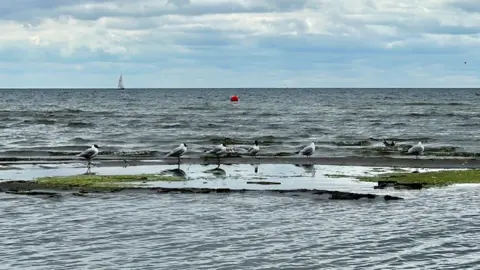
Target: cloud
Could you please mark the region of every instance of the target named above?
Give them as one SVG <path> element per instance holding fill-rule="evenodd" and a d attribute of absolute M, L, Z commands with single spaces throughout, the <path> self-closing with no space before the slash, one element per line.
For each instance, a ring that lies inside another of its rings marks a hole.
<path fill-rule="evenodd" d="M 477 1 L 431 0 L 334 0 L 144 0 L 133 1 L 121 0 L 19 0 L 0 4 L 0 28 L 3 34 L 0 38 L 1 87 L 115 87 L 119 73 L 123 73 L 126 87 L 332 87 L 440 87 L 444 86 L 463 87 L 478 84 L 479 78 L 475 69 L 480 57 L 477 49 L 480 42 L 480 5 Z"/>

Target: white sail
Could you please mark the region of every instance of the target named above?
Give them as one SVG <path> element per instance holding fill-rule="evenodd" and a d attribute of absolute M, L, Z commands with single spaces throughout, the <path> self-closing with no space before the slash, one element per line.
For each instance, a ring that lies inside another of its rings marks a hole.
<path fill-rule="evenodd" d="M 124 89 L 123 79 L 123 75 L 121 73 L 118 83 L 118 88 L 120 89 Z"/>

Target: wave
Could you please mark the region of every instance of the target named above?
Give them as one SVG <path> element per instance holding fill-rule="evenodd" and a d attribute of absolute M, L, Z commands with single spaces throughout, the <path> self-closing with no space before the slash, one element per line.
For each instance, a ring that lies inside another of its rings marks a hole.
<path fill-rule="evenodd" d="M 56 120 L 48 119 L 28 119 L 21 122 L 24 124 L 34 125 L 35 124 L 52 125 L 56 124 L 57 122 Z"/>
<path fill-rule="evenodd" d="M 267 136 L 253 137 L 248 139 L 244 138 L 234 138 L 218 136 L 207 136 L 203 138 L 202 137 L 202 141 L 207 141 L 213 144 L 217 144 L 224 143 L 227 145 L 249 145 L 253 144 L 253 141 L 256 140 L 258 141 L 260 145 L 272 145 L 278 143 L 282 143 L 282 141 L 290 139 L 288 137 L 272 136 L 271 135 Z"/>
<path fill-rule="evenodd" d="M 88 123 L 79 121 L 73 121 L 75 122 L 70 122 L 66 124 L 67 127 L 74 128 L 90 128 L 96 126 L 92 123 Z"/>
<path fill-rule="evenodd" d="M 472 105 L 468 103 L 456 102 L 449 102 L 445 103 L 437 102 L 439 103 L 431 102 L 408 102 L 404 103 L 398 103 L 399 105 L 416 106 L 465 106 Z"/>
<path fill-rule="evenodd" d="M 340 146 L 367 146 L 373 144 L 370 141 L 366 140 L 361 140 L 359 141 L 344 141 L 332 142 L 333 145 Z"/>
<path fill-rule="evenodd" d="M 409 142 L 407 141 L 415 142 L 422 141 L 423 143 L 428 142 L 433 142 L 434 140 L 433 138 L 427 137 L 406 137 L 402 138 L 398 137 L 389 137 L 381 138 L 369 137 L 369 140 L 379 142 L 383 142 L 383 140 L 399 142 Z"/>
<path fill-rule="evenodd" d="M 44 150 L 9 150 L 0 152 L 0 156 L 7 157 L 49 157 L 71 156 L 75 156 L 85 150 L 85 147 L 82 147 L 82 150 L 78 151 L 74 151 Z M 153 150 L 138 150 L 136 151 L 100 151 L 98 156 L 119 156 L 142 157 L 156 157 L 165 153 Z"/>

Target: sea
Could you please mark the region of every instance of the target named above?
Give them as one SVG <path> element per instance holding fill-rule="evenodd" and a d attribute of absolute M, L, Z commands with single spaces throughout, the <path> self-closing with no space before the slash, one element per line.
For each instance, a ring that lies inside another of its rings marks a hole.
<path fill-rule="evenodd" d="M 277 269 L 460 269 L 480 269 L 480 211 L 478 205 L 480 189 L 470 184 L 453 187 L 404 192 L 403 201 L 345 201 L 315 200 L 311 198 L 244 193 L 232 194 L 99 194 L 89 197 L 44 198 L 0 193 L 0 269 L 153 269 L 180 270 L 222 269 L 270 270 Z M 315 156 L 403 156 L 407 147 L 421 141 L 425 146 L 427 155 L 452 157 L 461 156 L 476 156 L 480 151 L 479 131 L 480 119 L 480 90 L 474 89 L 291 89 L 28 89 L 0 90 L 0 155 L 2 159 L 25 158 L 44 159 L 74 155 L 95 143 L 101 147 L 100 157 L 123 156 L 158 158 L 182 142 L 188 144 L 190 156 L 199 156 L 207 149 L 222 142 L 233 147 L 252 144 L 257 139 L 264 155 L 292 155 L 302 146 L 314 141 L 318 147 Z M 397 142 L 395 147 L 387 148 L 382 143 L 384 139 Z M 239 96 L 239 103 L 229 102 L 232 95 Z"/>
<path fill-rule="evenodd" d="M 256 89 L 31 89 L 0 90 L 0 159 L 22 158 L 39 159 L 74 156 L 93 144 L 100 146 L 99 158 L 121 156 L 125 158 L 132 157 L 159 158 L 182 142 L 188 145 L 188 157 L 198 157 L 213 146 L 223 142 L 233 149 L 252 145 L 256 139 L 262 149 L 259 155 L 274 156 L 284 156 L 295 155 L 298 150 L 313 141 L 317 148 L 315 156 L 328 157 L 337 156 L 402 156 L 410 146 L 421 141 L 425 147 L 425 155 L 448 157 L 474 157 L 480 154 L 480 137 L 478 132 L 480 124 L 480 90 L 474 89 L 263 89 Z M 383 140 L 396 142 L 395 147 L 384 147 Z M 229 102 L 232 95 L 239 96 L 239 102 Z"/>

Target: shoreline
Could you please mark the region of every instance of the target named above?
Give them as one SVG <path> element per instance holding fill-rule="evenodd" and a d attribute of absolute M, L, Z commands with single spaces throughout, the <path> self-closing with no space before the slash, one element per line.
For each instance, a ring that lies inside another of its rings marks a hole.
<path fill-rule="evenodd" d="M 233 194 L 238 193 L 242 194 L 247 193 L 289 195 L 295 197 L 302 195 L 311 196 L 316 200 L 359 200 L 363 199 L 370 200 L 382 200 L 386 201 L 397 200 L 405 200 L 401 197 L 385 194 L 359 193 L 351 192 L 315 189 L 246 189 L 224 188 L 174 187 L 104 187 L 89 187 L 61 185 L 57 187 L 48 186 L 36 181 L 13 180 L 15 181 L 8 181 L 0 182 L 0 191 L 9 194 L 29 196 L 37 196 L 58 197 L 66 195 L 79 196 L 87 196 L 93 194 L 118 193 L 169 194 L 169 193 L 180 194 Z"/>
<path fill-rule="evenodd" d="M 480 168 L 480 160 L 472 158 L 419 158 L 421 159 L 407 158 L 377 157 L 363 157 L 351 156 L 349 157 L 313 157 L 309 158 L 301 157 L 236 157 L 220 158 L 220 165 L 247 164 L 270 164 L 315 165 L 357 166 L 392 167 L 433 168 L 458 169 L 462 168 L 467 169 L 476 169 Z M 177 159 L 173 158 L 162 159 L 148 158 L 143 157 L 122 159 L 117 157 L 108 158 L 102 157 L 93 160 L 92 165 L 95 167 L 116 167 L 133 166 L 156 165 L 177 165 Z M 19 158 L 15 160 L 4 161 L 0 161 L 0 166 L 21 165 L 56 164 L 79 164 L 86 163 L 82 159 L 68 158 L 53 158 L 39 159 Z M 194 164 L 199 165 L 216 165 L 218 160 L 214 157 L 202 158 L 187 158 L 181 158 L 181 166 Z"/>

